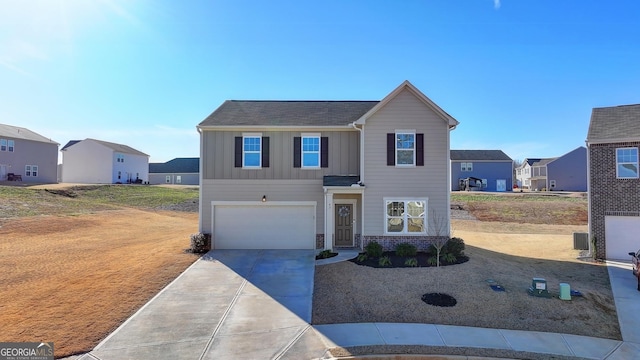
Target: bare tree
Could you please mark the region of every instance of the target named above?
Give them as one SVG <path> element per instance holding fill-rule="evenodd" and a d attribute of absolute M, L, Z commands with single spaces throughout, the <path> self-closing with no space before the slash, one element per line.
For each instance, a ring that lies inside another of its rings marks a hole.
<path fill-rule="evenodd" d="M 429 219 L 429 235 L 436 237 L 432 240 L 432 244 L 436 249 L 437 253 L 436 258 L 437 267 L 439 268 L 440 262 L 440 256 L 442 248 L 444 247 L 449 240 L 449 232 L 447 218 L 439 214 L 433 209 L 431 209 Z"/>

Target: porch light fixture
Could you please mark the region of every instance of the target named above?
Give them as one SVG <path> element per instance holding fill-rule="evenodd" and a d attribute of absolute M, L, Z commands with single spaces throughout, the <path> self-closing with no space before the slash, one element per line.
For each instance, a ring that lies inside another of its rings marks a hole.
<path fill-rule="evenodd" d="M 267 199 L 265 194 L 264 196 L 263 194 L 262 201 L 262 202 L 266 202 Z"/>

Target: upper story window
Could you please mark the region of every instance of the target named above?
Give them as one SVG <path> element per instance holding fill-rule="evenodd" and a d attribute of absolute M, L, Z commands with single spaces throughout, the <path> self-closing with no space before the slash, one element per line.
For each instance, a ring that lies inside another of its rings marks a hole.
<path fill-rule="evenodd" d="M 8 152 L 14 152 L 15 145 L 15 141 L 13 140 L 8 140 L 8 144 L 7 148 Z"/>
<path fill-rule="evenodd" d="M 462 164 L 461 162 L 461 171 L 465 172 L 469 172 L 473 171 L 473 163 L 467 163 L 463 162 Z"/>
<path fill-rule="evenodd" d="M 242 166 L 245 168 L 261 168 L 261 159 L 262 139 L 261 134 L 252 134 L 250 135 L 244 135 L 242 139 L 243 143 L 243 162 Z"/>
<path fill-rule="evenodd" d="M 415 136 L 415 132 L 396 132 L 396 166 L 415 166 L 415 160 L 416 158 L 415 153 L 416 145 Z"/>
<path fill-rule="evenodd" d="M 5 139 L 0 139 L 0 151 L 7 151 L 7 140 Z"/>
<path fill-rule="evenodd" d="M 301 140 L 301 159 L 302 163 L 301 164 L 302 168 L 320 168 L 320 153 L 321 147 L 319 134 L 303 134 Z"/>
<path fill-rule="evenodd" d="M 616 170 L 617 178 L 639 178 L 638 165 L 638 147 L 632 147 L 630 148 L 616 148 Z"/>
<path fill-rule="evenodd" d="M 124 155 L 122 154 L 118 154 L 116 156 L 117 158 L 117 162 L 122 163 L 124 163 L 125 159 L 124 160 Z"/>
<path fill-rule="evenodd" d="M 427 199 L 385 199 L 385 232 L 389 234 L 426 234 L 427 220 Z"/>

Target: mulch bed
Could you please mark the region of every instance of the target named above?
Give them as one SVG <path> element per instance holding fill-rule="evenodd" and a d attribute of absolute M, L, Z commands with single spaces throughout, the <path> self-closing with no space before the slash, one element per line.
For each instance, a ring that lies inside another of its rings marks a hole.
<path fill-rule="evenodd" d="M 388 256 L 391 261 L 391 266 L 381 266 L 379 263 L 379 258 L 374 258 L 370 257 L 366 260 L 361 262 L 356 258 L 348 260 L 356 264 L 366 266 L 377 268 L 402 268 L 413 267 L 405 264 L 406 259 L 416 258 L 418 263 L 417 267 L 435 267 L 436 265 L 429 264 L 428 259 L 435 256 L 425 252 L 419 252 L 414 256 L 407 257 L 399 256 L 393 251 L 387 251 L 381 256 Z M 469 261 L 468 257 L 463 255 L 457 258 L 455 262 L 446 262 L 441 259 L 440 266 L 445 266 L 459 264 Z"/>

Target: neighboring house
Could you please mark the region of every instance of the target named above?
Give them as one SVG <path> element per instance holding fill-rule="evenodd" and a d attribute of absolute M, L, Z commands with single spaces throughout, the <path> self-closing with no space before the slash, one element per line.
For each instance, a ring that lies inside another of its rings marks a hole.
<path fill-rule="evenodd" d="M 464 179 L 471 178 L 478 179 L 478 186 L 471 188 L 474 189 L 495 192 L 503 192 L 512 189 L 513 169 L 513 160 L 501 150 L 451 150 L 450 154 L 451 162 L 451 190 L 466 190 L 460 183 L 464 184 Z"/>
<path fill-rule="evenodd" d="M 584 147 L 579 147 L 559 157 L 538 159 L 526 159 L 520 167 L 516 168 L 516 175 L 519 186 L 534 191 L 570 191 L 583 192 L 587 191 L 587 149 Z"/>
<path fill-rule="evenodd" d="M 25 128 L 2 124 L 0 124 L 0 181 L 18 180 L 28 183 L 57 183 L 57 176 L 58 148 L 59 144 L 45 137 Z"/>
<path fill-rule="evenodd" d="M 436 237 L 449 237 L 450 219 L 449 141 L 450 131 L 459 123 L 406 80 L 381 101 L 226 101 L 198 125 L 201 139 L 201 166 L 199 228 L 201 232 L 212 234 L 212 247 L 216 249 L 237 248 L 283 248 L 302 249 L 361 248 L 375 240 L 388 249 L 401 242 L 410 242 L 423 249 Z"/>
<path fill-rule="evenodd" d="M 199 158 L 176 158 L 164 163 L 149 163 L 149 184 L 170 184 L 193 185 L 199 185 Z"/>
<path fill-rule="evenodd" d="M 639 159 L 640 135 L 640 104 L 593 109 L 586 142 L 588 147 L 589 211 L 589 228 L 590 238 L 596 242 L 595 255 L 600 258 L 629 260 L 628 252 L 636 252 L 640 247 L 638 236 L 640 232 L 640 194 Z"/>
<path fill-rule="evenodd" d="M 89 138 L 84 140 L 72 140 L 61 149 L 62 155 L 62 182 L 69 183 L 104 184 L 123 183 L 148 182 L 149 161 L 149 155 L 125 145 L 123 145 Z"/>

